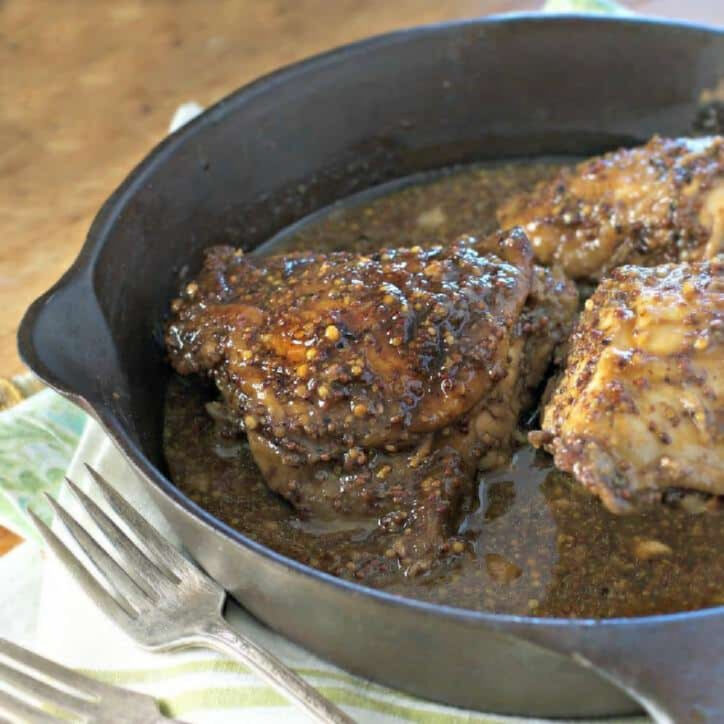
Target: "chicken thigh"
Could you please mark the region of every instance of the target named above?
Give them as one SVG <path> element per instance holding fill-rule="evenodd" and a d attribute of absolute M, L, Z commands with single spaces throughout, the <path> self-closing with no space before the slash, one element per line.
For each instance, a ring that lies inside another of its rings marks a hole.
<path fill-rule="evenodd" d="M 570 472 L 601 499 L 612 512 L 626 512 L 660 499 L 665 492 L 676 487 L 724 496 L 724 263 L 720 260 L 663 265 L 653 268 L 626 266 L 614 270 L 587 302 L 572 339 L 565 371 L 544 411 L 541 432 L 530 433 L 531 441 L 553 453 L 558 468 Z"/>
<path fill-rule="evenodd" d="M 165 340 L 171 361 L 177 372 L 210 374 L 220 392 L 227 424 L 247 433 L 251 450 L 270 488 L 286 498 L 303 516 L 324 520 L 373 521 L 394 536 L 390 550 L 406 567 L 424 571 L 433 557 L 445 549 L 460 510 L 472 499 L 476 468 L 500 463 L 508 453 L 518 416 L 544 375 L 558 343 L 567 335 L 578 302 L 574 287 L 561 276 L 533 266 L 530 245 L 520 229 L 479 240 L 467 236 L 446 247 L 383 250 L 369 255 L 349 253 L 296 253 L 272 257 L 247 256 L 227 246 L 210 249 L 200 274 L 173 303 Z"/>
<path fill-rule="evenodd" d="M 560 265 L 570 278 L 581 280 L 599 280 L 610 270 L 623 264 L 650 266 L 666 262 L 689 261 L 712 258 L 724 249 L 724 137 L 713 137 L 669 139 L 655 137 L 644 146 L 616 151 L 560 170 L 552 179 L 539 183 L 533 191 L 515 196 L 498 210 L 498 220 L 503 228 L 521 224 L 529 236 L 537 261 L 546 265 Z"/>

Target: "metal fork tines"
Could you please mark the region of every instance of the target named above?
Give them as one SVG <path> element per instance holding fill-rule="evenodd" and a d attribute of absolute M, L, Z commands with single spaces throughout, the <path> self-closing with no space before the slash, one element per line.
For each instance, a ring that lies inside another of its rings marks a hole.
<path fill-rule="evenodd" d="M 154 650 L 166 650 L 202 646 L 215 649 L 239 658 L 280 691 L 321 722 L 349 723 L 354 721 L 269 652 L 229 627 L 222 615 L 226 594 L 223 588 L 177 551 L 96 471 L 86 466 L 106 502 L 131 534 L 133 539 L 72 481 L 66 479 L 75 496 L 102 534 L 108 546 L 104 547 L 55 500 L 48 498 L 58 517 L 93 565 L 94 573 L 35 515 L 33 520 L 50 548 L 94 602 L 130 636 L 145 647 Z"/>
<path fill-rule="evenodd" d="M 0 721 L 21 722 L 25 724 L 57 724 L 71 717 L 89 722 L 116 722 L 120 724 L 151 724 L 170 721 L 160 714 L 156 703 L 152 697 L 98 682 L 22 648 L 0 637 Z"/>

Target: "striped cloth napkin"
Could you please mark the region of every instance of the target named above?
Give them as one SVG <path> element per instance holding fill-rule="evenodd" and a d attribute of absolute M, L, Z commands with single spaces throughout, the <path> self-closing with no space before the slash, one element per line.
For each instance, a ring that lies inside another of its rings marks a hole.
<path fill-rule="evenodd" d="M 203 649 L 162 655 L 143 651 L 96 608 L 52 557 L 47 556 L 23 512 L 28 506 L 50 521 L 50 513 L 40 497 L 45 489 L 57 495 L 71 512 L 77 511 L 76 503 L 61 485 L 63 471 L 86 490 L 89 482 L 83 463 L 90 463 L 104 475 L 154 524 L 172 541 L 178 542 L 117 450 L 93 420 L 47 389 L 0 414 L 0 522 L 29 541 L 0 559 L 0 635 L 18 641 L 51 658 L 100 679 L 154 696 L 168 715 L 190 722 L 304 722 L 308 718 L 241 664 Z M 263 627 L 232 601 L 226 611 L 230 623 L 276 654 L 359 722 L 428 722 L 436 724 L 526 722 L 542 721 L 469 712 L 418 700 L 348 674 L 319 659 Z M 543 9 L 551 12 L 586 11 L 624 13 L 628 12 L 609 0 L 550 0 Z M 191 102 L 178 109 L 170 130 L 175 130 L 203 109 Z M 646 717 L 620 719 L 626 724 L 644 724 Z"/>

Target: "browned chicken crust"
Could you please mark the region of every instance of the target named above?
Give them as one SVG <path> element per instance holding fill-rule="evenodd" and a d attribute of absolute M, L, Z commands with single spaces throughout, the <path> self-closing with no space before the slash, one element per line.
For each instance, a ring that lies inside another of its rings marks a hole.
<path fill-rule="evenodd" d="M 427 433 L 447 425 L 472 407 L 485 390 L 504 377 L 511 330 L 519 316 L 531 286 L 532 266 L 529 246 L 523 235 L 500 238 L 499 257 L 480 255 L 467 238 L 448 248 L 390 250 L 369 256 L 340 252 L 329 254 L 296 254 L 260 259 L 224 247 L 209 251 L 200 278 L 186 288 L 187 298 L 177 306 L 178 318 L 169 330 L 168 342 L 173 364 L 180 373 L 211 369 L 230 409 L 247 428 L 276 438 L 287 449 L 304 454 L 310 462 L 343 452 L 356 445 L 409 447 Z"/>
<path fill-rule="evenodd" d="M 572 339 L 565 372 L 544 412 L 541 432 L 531 434 L 532 441 L 553 453 L 557 467 L 570 473 L 602 499 L 612 512 L 625 512 L 659 500 L 668 488 L 685 488 L 724 496 L 724 279 L 722 259 L 712 261 L 663 265 L 653 268 L 625 266 L 613 271 L 587 302 Z"/>
<path fill-rule="evenodd" d="M 514 197 L 500 208 L 497 218 L 504 229 L 519 224 L 526 230 L 538 263 L 562 266 L 567 275 L 575 279 L 599 280 L 610 270 L 623 264 L 651 266 L 662 263 L 712 258 L 724 249 L 724 140 L 720 135 L 711 137 L 668 139 L 656 137 L 643 146 L 628 150 L 619 150 L 586 161 L 574 167 L 561 169 L 551 180 L 543 181 L 531 192 Z"/>
<path fill-rule="evenodd" d="M 174 302 L 166 339 L 170 359 L 177 372 L 210 374 L 222 395 L 226 423 L 247 432 L 251 450 L 270 487 L 291 502 L 303 514 L 324 520 L 377 521 L 382 529 L 400 535 L 390 547 L 390 557 L 415 570 L 426 569 L 429 557 L 448 549 L 453 522 L 473 493 L 472 481 L 479 462 L 489 467 L 505 460 L 519 414 L 547 369 L 557 344 L 567 336 L 578 303 L 575 287 L 561 276 L 533 266 L 531 249 L 523 231 L 514 230 L 479 241 L 468 236 L 447 247 L 391 249 L 368 255 L 349 253 L 297 253 L 273 257 L 247 256 L 227 246 L 209 250 L 201 273 Z"/>

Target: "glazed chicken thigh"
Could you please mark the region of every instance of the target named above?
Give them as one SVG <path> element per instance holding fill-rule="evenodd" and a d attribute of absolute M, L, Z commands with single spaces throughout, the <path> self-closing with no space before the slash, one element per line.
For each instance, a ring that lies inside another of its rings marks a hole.
<path fill-rule="evenodd" d="M 567 336 L 578 301 L 572 282 L 533 265 L 531 247 L 521 229 L 479 240 L 467 236 L 447 247 L 391 249 L 368 255 L 349 253 L 295 253 L 271 257 L 249 256 L 226 246 L 209 250 L 201 273 L 174 302 L 165 340 L 171 361 L 177 372 L 209 374 L 219 388 L 226 424 L 248 436 L 251 451 L 270 488 L 284 497 L 304 516 L 320 520 L 344 520 L 351 524 L 372 522 L 391 535 L 390 553 L 413 572 L 427 569 L 430 559 L 446 549 L 459 511 L 471 500 L 476 467 L 496 465 L 507 455 L 520 411 L 530 403 L 532 390 L 540 383 L 559 342 Z"/>
<path fill-rule="evenodd" d="M 724 496 L 724 266 L 721 259 L 704 262 L 668 264 L 652 268 L 625 266 L 614 270 L 587 302 L 573 337 L 565 371 L 543 413 L 542 432 L 531 433 L 531 441 L 553 453 L 557 467 L 570 473 L 602 499 L 611 512 L 626 512 L 660 499 L 669 488 L 688 489 Z"/>
<path fill-rule="evenodd" d="M 668 139 L 655 137 L 644 146 L 616 151 L 583 162 L 575 167 L 563 168 L 550 180 L 539 183 L 531 192 L 517 195 L 499 209 L 498 219 L 503 229 L 520 224 L 527 232 L 538 263 L 561 266 L 568 276 L 577 280 L 599 280 L 610 270 L 623 264 L 650 266 L 661 263 L 712 258 L 724 249 L 724 137 Z"/>

